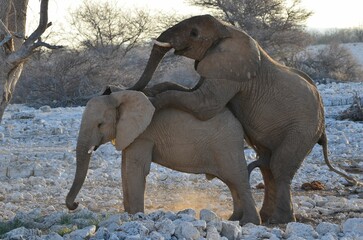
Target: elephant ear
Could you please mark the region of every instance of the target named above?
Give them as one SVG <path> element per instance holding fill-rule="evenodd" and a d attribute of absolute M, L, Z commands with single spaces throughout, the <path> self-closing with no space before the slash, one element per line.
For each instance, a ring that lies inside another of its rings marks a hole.
<path fill-rule="evenodd" d="M 231 34 L 227 27 L 224 23 L 217 19 L 209 15 L 210 19 L 211 17 L 214 25 L 213 27 L 217 30 L 219 39 L 217 40 L 220 40 L 226 38 L 230 38 L 231 36 Z"/>
<path fill-rule="evenodd" d="M 116 129 L 116 139 L 115 146 L 117 150 L 122 150 L 129 146 L 141 133 L 145 131 L 152 119 L 155 109 L 154 107 L 147 97 L 141 92 L 137 91 L 126 90 L 124 91 L 116 92 L 111 94 L 112 98 L 115 100 L 115 104 L 118 111 L 118 119 Z"/>
<path fill-rule="evenodd" d="M 217 47 L 208 52 L 204 59 L 197 64 L 197 71 L 202 77 L 209 78 L 226 79 L 234 81 L 243 81 L 252 79 L 256 77 L 258 73 L 261 62 L 261 49 L 256 41 L 243 31 L 239 31 L 232 37 L 224 40 L 223 42 L 219 43 Z"/>

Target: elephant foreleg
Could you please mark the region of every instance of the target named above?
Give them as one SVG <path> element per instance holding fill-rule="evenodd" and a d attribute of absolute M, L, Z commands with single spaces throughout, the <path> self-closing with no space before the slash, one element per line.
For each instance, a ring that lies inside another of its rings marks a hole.
<path fill-rule="evenodd" d="M 163 82 L 155 85 L 149 88 L 146 88 L 142 90 L 143 93 L 149 97 L 155 97 L 156 95 L 166 91 L 173 90 L 186 92 L 190 92 L 195 90 L 200 87 L 200 86 L 203 82 L 203 78 L 201 78 L 197 84 L 192 88 L 189 88 L 179 84 L 170 82 Z"/>
<path fill-rule="evenodd" d="M 190 113 L 196 117 L 201 120 L 207 120 L 213 117 L 222 110 L 231 99 L 240 91 L 240 87 L 238 82 L 222 79 L 205 79 L 201 86 L 193 91 L 189 92 L 177 91 L 173 90 L 164 92 L 157 95 L 152 101 L 155 107 L 158 109 L 165 107 L 173 107 Z"/>
<path fill-rule="evenodd" d="M 135 140 L 129 147 L 123 150 L 122 157 L 122 181 L 123 193 L 124 207 L 126 212 L 133 214 L 139 212 L 144 212 L 144 197 L 146 177 L 150 170 L 150 166 L 152 159 L 153 143 L 148 141 L 140 140 Z"/>

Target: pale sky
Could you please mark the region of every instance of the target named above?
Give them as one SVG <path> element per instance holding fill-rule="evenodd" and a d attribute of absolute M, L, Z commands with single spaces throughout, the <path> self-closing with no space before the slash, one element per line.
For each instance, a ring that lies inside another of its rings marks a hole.
<path fill-rule="evenodd" d="M 310 28 L 336 28 L 363 27 L 363 0 L 302 0 L 302 6 L 314 12 L 314 15 L 308 20 L 307 25 Z M 118 2 L 120 6 L 129 9 L 135 7 L 148 9 L 151 12 L 155 10 L 158 11 L 177 13 L 194 14 L 199 14 L 208 13 L 208 10 L 200 10 L 199 8 L 188 6 L 185 0 L 180 0 L 114 0 L 114 2 Z M 79 0 L 50 0 L 49 7 L 49 21 L 53 21 L 53 27 L 64 25 L 66 23 L 65 18 L 69 9 L 75 9 L 83 1 Z M 36 27 L 38 19 L 39 5 L 39 0 L 29 0 L 29 9 L 28 13 L 29 24 Z M 101 2 L 106 0 L 97 0 Z M 28 31 L 32 31 L 30 28 Z"/>

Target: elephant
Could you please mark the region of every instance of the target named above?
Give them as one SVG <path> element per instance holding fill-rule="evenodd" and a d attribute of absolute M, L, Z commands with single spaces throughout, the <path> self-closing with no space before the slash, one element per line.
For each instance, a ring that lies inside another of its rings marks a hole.
<path fill-rule="evenodd" d="M 231 112 L 226 108 L 214 117 L 207 121 L 201 121 L 190 114 L 177 109 L 165 108 L 154 112 L 155 108 L 143 92 L 124 90 L 92 98 L 87 104 L 83 114 L 77 142 L 76 153 L 77 164 L 75 176 L 72 186 L 66 198 L 66 206 L 71 210 L 77 209 L 78 204 L 75 199 L 81 188 L 86 177 L 91 155 L 100 145 L 112 141 L 117 150 L 122 150 L 122 185 L 125 211 L 132 214 L 144 211 L 144 195 L 147 175 L 149 174 L 151 162 L 179 171 L 197 174 L 206 174 L 208 179 L 216 177 L 225 183 L 231 191 L 233 202 L 233 212 L 229 220 L 238 220 L 241 225 L 249 222 L 260 225 L 261 220 L 254 202 L 248 180 L 247 164 L 244 155 L 244 143 L 240 136 L 244 133 L 241 125 Z"/>
<path fill-rule="evenodd" d="M 242 30 L 224 23 L 209 15 L 199 15 L 184 20 L 169 28 L 160 34 L 154 42 L 147 64 L 139 80 L 130 90 L 142 90 L 149 83 L 155 70 L 165 54 L 174 48 L 174 54 L 184 56 L 195 60 L 195 69 L 200 76 L 200 80 L 194 88 L 190 89 L 170 84 L 152 98 L 153 105 L 158 109 L 169 107 L 180 109 L 189 113 L 201 120 L 207 120 L 217 115 L 227 106 L 243 126 L 246 141 L 258 154 L 259 160 L 250 165 L 249 170 L 259 166 L 265 183 L 265 191 L 263 203 L 260 213 L 263 222 L 274 223 L 284 223 L 296 221 L 291 200 L 291 184 L 293 177 L 305 158 L 316 143 L 322 145 L 325 161 L 331 170 L 341 175 L 354 184 L 362 184 L 353 178 L 332 167 L 328 160 L 327 139 L 325 129 L 324 109 L 321 97 L 312 79 L 304 72 L 282 65 L 269 56 L 252 37 Z"/>

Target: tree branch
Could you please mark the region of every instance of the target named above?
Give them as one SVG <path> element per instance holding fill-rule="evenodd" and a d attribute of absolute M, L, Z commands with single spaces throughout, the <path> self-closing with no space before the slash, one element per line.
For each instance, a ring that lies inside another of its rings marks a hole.
<path fill-rule="evenodd" d="M 40 37 L 39 40 L 34 44 L 35 48 L 40 47 L 45 47 L 49 49 L 59 49 L 64 47 L 61 45 L 53 45 L 40 41 Z"/>
<path fill-rule="evenodd" d="M 48 24 L 48 4 L 49 0 L 43 0 L 41 1 L 40 12 L 40 17 L 39 24 L 36 30 L 30 35 L 26 41 L 25 40 L 24 46 L 29 46 L 33 44 L 45 31 L 50 25 L 51 27 L 51 23 Z"/>
<path fill-rule="evenodd" d="M 0 47 L 6 43 L 10 40 L 11 40 L 12 36 L 10 32 L 5 25 L 1 19 L 0 20 L 0 34 L 4 34 L 4 38 L 0 43 Z"/>
<path fill-rule="evenodd" d="M 13 53 L 9 55 L 7 59 L 9 63 L 13 64 L 17 65 L 16 64 L 20 63 L 30 56 L 33 52 L 33 50 L 41 46 L 48 47 L 46 48 L 53 49 L 58 49 L 64 47 L 62 46 L 51 45 L 41 41 L 41 36 L 45 31 L 45 30 L 53 24 L 50 21 L 48 24 L 48 4 L 49 0 L 41 0 L 40 11 L 40 17 L 39 24 L 37 28 L 25 41 L 18 51 L 14 52 Z"/>

